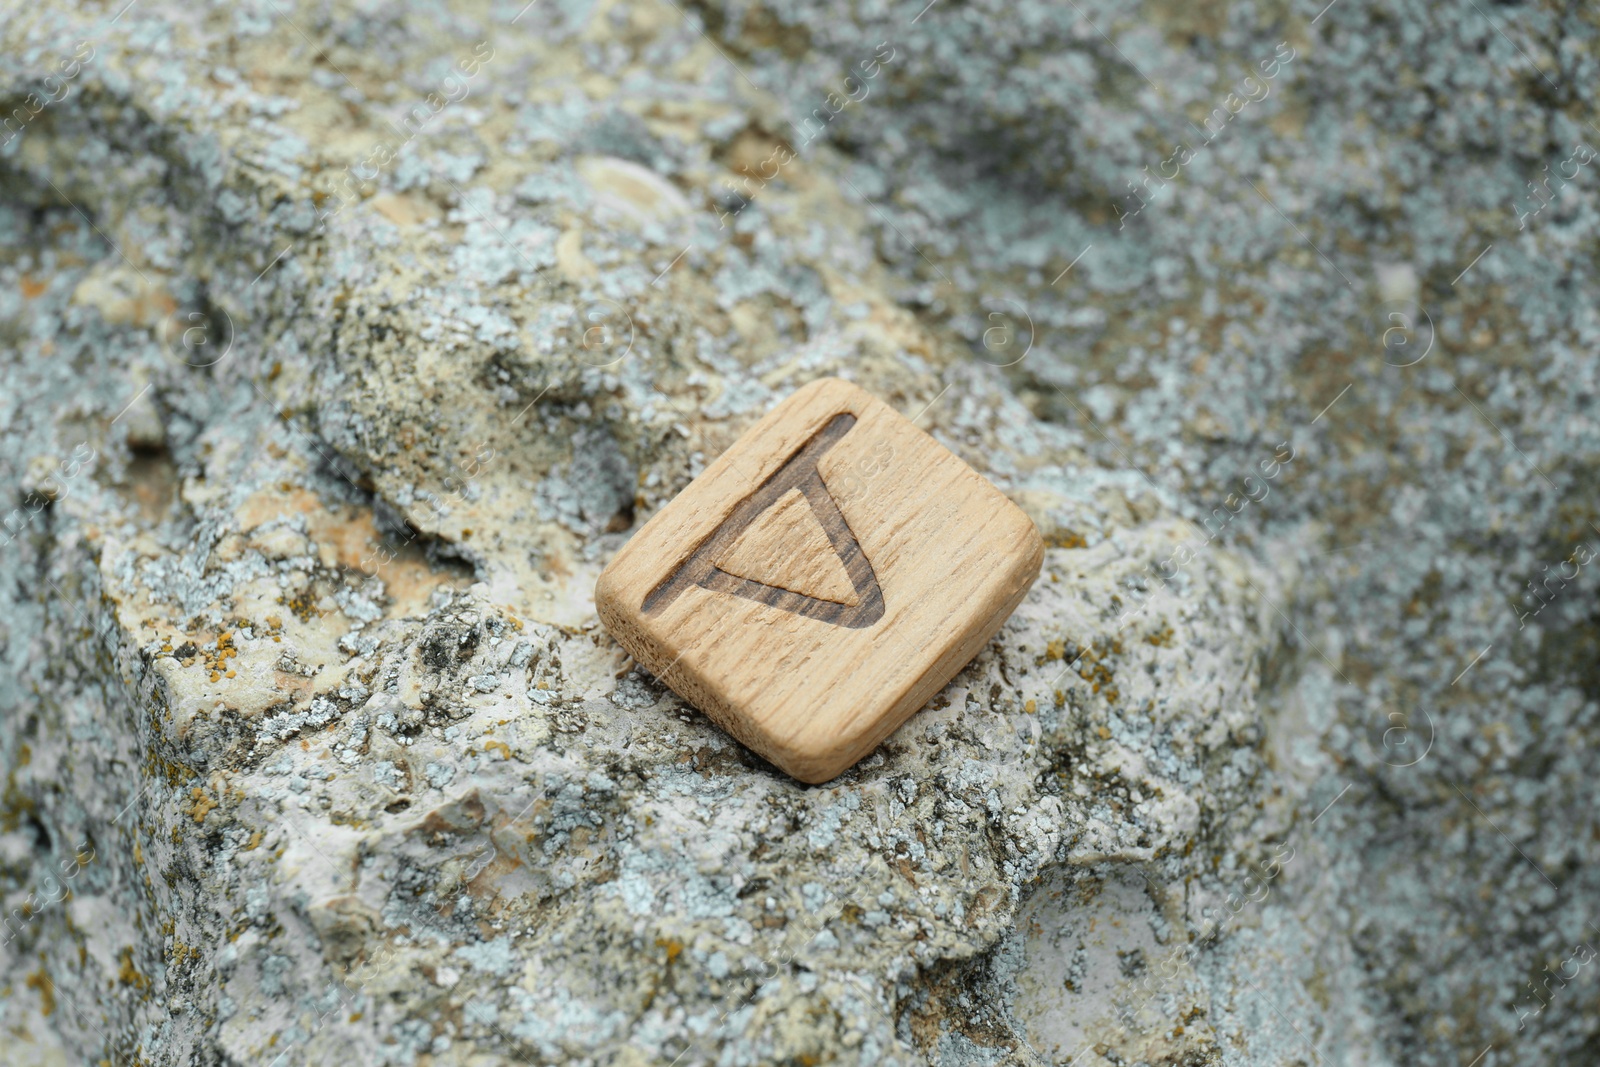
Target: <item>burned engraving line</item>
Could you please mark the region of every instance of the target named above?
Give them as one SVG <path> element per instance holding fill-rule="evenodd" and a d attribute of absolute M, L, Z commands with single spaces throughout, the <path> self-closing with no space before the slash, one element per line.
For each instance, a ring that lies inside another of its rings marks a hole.
<path fill-rule="evenodd" d="M 640 609 L 649 616 L 661 612 L 691 586 L 750 599 L 780 610 L 835 625 L 862 629 L 878 621 L 884 613 L 883 595 L 874 571 L 818 470 L 818 460 L 853 428 L 857 418 L 848 412 L 835 415 L 729 514 L 683 562 L 645 597 Z M 840 560 L 859 600 L 854 606 L 821 599 L 729 573 L 715 563 L 760 516 L 794 489 L 801 492 Z"/>

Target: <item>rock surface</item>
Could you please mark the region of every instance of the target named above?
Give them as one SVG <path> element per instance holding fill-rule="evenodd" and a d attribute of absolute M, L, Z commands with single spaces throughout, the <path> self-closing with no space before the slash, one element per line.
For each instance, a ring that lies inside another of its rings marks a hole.
<path fill-rule="evenodd" d="M 1575 549 L 1596 544 L 1595 182 L 1575 146 L 1594 144 L 1595 27 L 1584 10 L 1541 6 L 1047 5 L 504 3 L 394 10 L 344 1 L 192 9 L 146 0 L 121 9 L 11 4 L 0 30 L 7 141 L 0 148 L 1 456 L 10 498 L 1 560 L 0 1022 L 11 1063 L 1223 1064 L 1588 1062 L 1600 1037 L 1600 985 L 1570 961 L 1595 934 L 1595 571 Z M 849 377 L 914 418 L 1027 509 L 1050 544 L 1041 581 L 992 645 L 864 764 L 824 787 L 804 788 L 751 756 L 626 659 L 593 619 L 592 582 L 617 546 L 780 396 L 824 374 Z"/>

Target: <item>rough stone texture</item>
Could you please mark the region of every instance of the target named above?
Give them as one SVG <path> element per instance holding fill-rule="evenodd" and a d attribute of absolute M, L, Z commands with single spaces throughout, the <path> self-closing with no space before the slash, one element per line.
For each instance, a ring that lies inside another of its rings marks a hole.
<path fill-rule="evenodd" d="M 1000 5 L 542 3 L 414 7 L 266 1 L 199 9 L 143 0 L 126 9 L 10 4 L 0 25 L 0 94 L 12 119 L 0 155 L 1 456 L 11 511 L 0 561 L 0 891 L 0 1056 L 18 1063 L 1387 1064 L 1590 1062 L 1600 1041 L 1594 974 L 1551 979 L 1594 933 L 1595 568 L 1521 599 L 1595 530 L 1594 174 L 1585 168 L 1536 215 L 1525 186 L 1593 142 L 1594 27 L 1581 7 L 1398 4 Z M 1040 584 L 991 646 L 869 760 L 826 787 L 804 788 L 757 761 L 626 659 L 593 620 L 593 578 L 632 530 L 782 394 L 823 373 L 850 377 L 917 419 L 1033 514 L 1050 546 Z M 1168 183 L 1127 191 L 1183 138 L 1201 147 Z M 1271 82 L 1242 80 L 1279 56 Z"/>

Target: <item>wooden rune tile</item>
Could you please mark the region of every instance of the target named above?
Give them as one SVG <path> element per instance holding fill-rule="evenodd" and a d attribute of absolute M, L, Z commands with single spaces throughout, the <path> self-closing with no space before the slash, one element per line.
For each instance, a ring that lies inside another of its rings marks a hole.
<path fill-rule="evenodd" d="M 952 678 L 1006 621 L 1038 575 L 1044 546 L 1031 520 L 983 477 L 884 403 L 846 381 L 825 378 L 803 387 L 774 408 L 635 534 L 601 574 L 594 595 L 603 624 L 634 659 L 750 748 L 803 782 L 826 782 L 863 758 Z"/>

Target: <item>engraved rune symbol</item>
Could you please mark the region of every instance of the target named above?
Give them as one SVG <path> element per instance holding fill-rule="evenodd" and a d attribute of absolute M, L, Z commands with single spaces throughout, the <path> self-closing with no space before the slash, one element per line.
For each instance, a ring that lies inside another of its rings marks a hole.
<path fill-rule="evenodd" d="M 818 470 L 818 460 L 855 426 L 854 414 L 836 414 L 760 486 L 741 501 L 721 524 L 669 575 L 646 596 L 640 608 L 647 616 L 659 613 L 691 586 L 747 598 L 803 617 L 850 628 L 863 628 L 878 622 L 885 610 L 882 592 L 873 569 Z"/>

